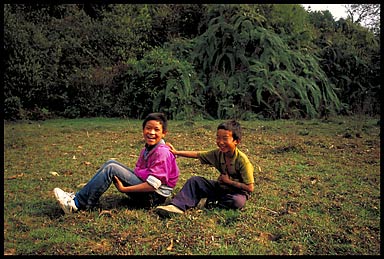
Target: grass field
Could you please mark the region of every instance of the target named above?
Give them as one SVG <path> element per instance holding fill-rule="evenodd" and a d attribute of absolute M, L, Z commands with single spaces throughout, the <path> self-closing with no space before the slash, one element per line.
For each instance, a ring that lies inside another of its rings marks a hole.
<path fill-rule="evenodd" d="M 67 215 L 62 212 L 54 197 L 52 190 L 57 187 L 74 193 L 89 180 L 103 163 L 111 157 L 133 168 L 143 144 L 141 121 L 103 118 L 65 120 L 61 119 L 38 122 L 4 123 L 4 255 L 11 255 L 256 255 L 380 255 L 380 198 L 380 133 L 379 118 L 357 117 L 338 117 L 322 120 L 241 121 L 244 136 L 239 148 L 248 155 L 255 167 L 255 191 L 243 210 L 237 211 L 217 209 L 191 209 L 186 214 L 167 219 L 160 218 L 150 209 L 135 208 L 127 196 L 117 191 L 113 184 L 101 198 L 99 208 Z M 180 150 L 203 150 L 215 148 L 216 127 L 220 121 L 170 121 L 167 140 Z M 179 157 L 178 162 L 181 173 L 176 193 L 191 175 L 200 175 L 215 180 L 218 175 L 212 168 L 201 165 L 197 160 Z"/>

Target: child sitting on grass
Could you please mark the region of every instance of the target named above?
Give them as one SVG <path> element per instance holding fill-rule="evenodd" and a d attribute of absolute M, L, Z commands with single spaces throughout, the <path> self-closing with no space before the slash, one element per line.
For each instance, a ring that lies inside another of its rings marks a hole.
<path fill-rule="evenodd" d="M 171 151 L 174 155 L 191 158 L 199 159 L 202 164 L 208 164 L 216 168 L 220 174 L 217 180 L 212 180 L 199 176 L 194 176 L 188 179 L 182 188 L 171 201 L 169 205 L 161 206 L 156 206 L 155 211 L 161 216 L 168 217 L 173 214 L 183 214 L 187 209 L 196 207 L 202 198 L 206 198 L 206 207 L 213 205 L 228 209 L 239 209 L 243 207 L 250 195 L 254 190 L 254 175 L 253 177 L 254 168 L 246 155 L 237 148 L 241 140 L 242 134 L 240 123 L 234 120 L 231 120 L 226 122 L 219 124 L 217 128 L 216 143 L 218 148 L 208 151 L 177 151 L 171 143 L 166 143 L 171 147 Z"/>
<path fill-rule="evenodd" d="M 54 194 L 60 206 L 65 213 L 71 213 L 79 210 L 92 208 L 96 206 L 101 195 L 108 189 L 112 182 L 120 192 L 128 194 L 145 194 L 139 195 L 141 204 L 150 203 L 151 206 L 156 206 L 163 203 L 171 194 L 179 178 L 179 169 L 177 165 L 175 156 L 170 152 L 170 148 L 165 143 L 163 139 L 167 132 L 167 120 L 163 113 L 150 113 L 144 120 L 142 125 L 143 135 L 145 142 L 145 146 L 141 151 L 136 166 L 133 170 L 114 160 L 110 160 L 103 164 L 90 181 L 79 191 L 75 194 L 66 192 L 58 188 L 54 188 Z"/>

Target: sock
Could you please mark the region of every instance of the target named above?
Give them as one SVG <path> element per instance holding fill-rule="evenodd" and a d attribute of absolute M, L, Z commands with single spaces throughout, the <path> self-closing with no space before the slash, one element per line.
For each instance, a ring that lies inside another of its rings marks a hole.
<path fill-rule="evenodd" d="M 75 195 L 74 199 L 73 199 L 75 204 L 78 209 L 80 208 L 79 202 L 78 201 Z"/>

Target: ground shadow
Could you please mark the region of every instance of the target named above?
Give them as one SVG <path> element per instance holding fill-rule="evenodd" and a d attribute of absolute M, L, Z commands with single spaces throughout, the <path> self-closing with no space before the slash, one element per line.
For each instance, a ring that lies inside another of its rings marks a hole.
<path fill-rule="evenodd" d="M 111 194 L 101 196 L 98 204 L 93 208 L 87 210 L 99 210 L 126 209 L 134 210 L 137 209 L 147 209 L 149 210 L 154 207 L 150 200 L 144 195 L 137 194 L 133 195 Z M 60 206 L 54 197 L 52 200 L 46 200 L 37 204 L 31 204 L 28 206 L 39 206 L 39 209 L 31 209 L 32 213 L 32 216 L 41 216 L 45 215 L 52 219 L 64 215 L 64 211 L 60 207 Z"/>

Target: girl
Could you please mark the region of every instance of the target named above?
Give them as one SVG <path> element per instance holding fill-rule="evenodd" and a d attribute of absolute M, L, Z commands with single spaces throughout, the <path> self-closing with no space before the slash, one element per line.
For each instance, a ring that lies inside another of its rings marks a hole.
<path fill-rule="evenodd" d="M 58 188 L 53 189 L 54 194 L 60 206 L 65 213 L 71 213 L 79 210 L 92 208 L 96 206 L 101 195 L 108 189 L 112 182 L 119 191 L 127 194 L 144 194 L 144 197 L 150 202 L 151 206 L 155 206 L 164 203 L 165 199 L 170 196 L 179 178 L 179 169 L 177 165 L 175 156 L 170 152 L 170 148 L 165 143 L 164 138 L 167 132 L 167 120 L 163 113 L 150 113 L 144 120 L 142 126 L 145 143 L 145 147 L 141 150 L 136 166 L 133 170 L 122 164 L 114 160 L 109 160 L 102 166 L 85 186 L 75 194 L 66 192 Z M 138 195 L 137 197 L 143 198 L 143 195 Z"/>

